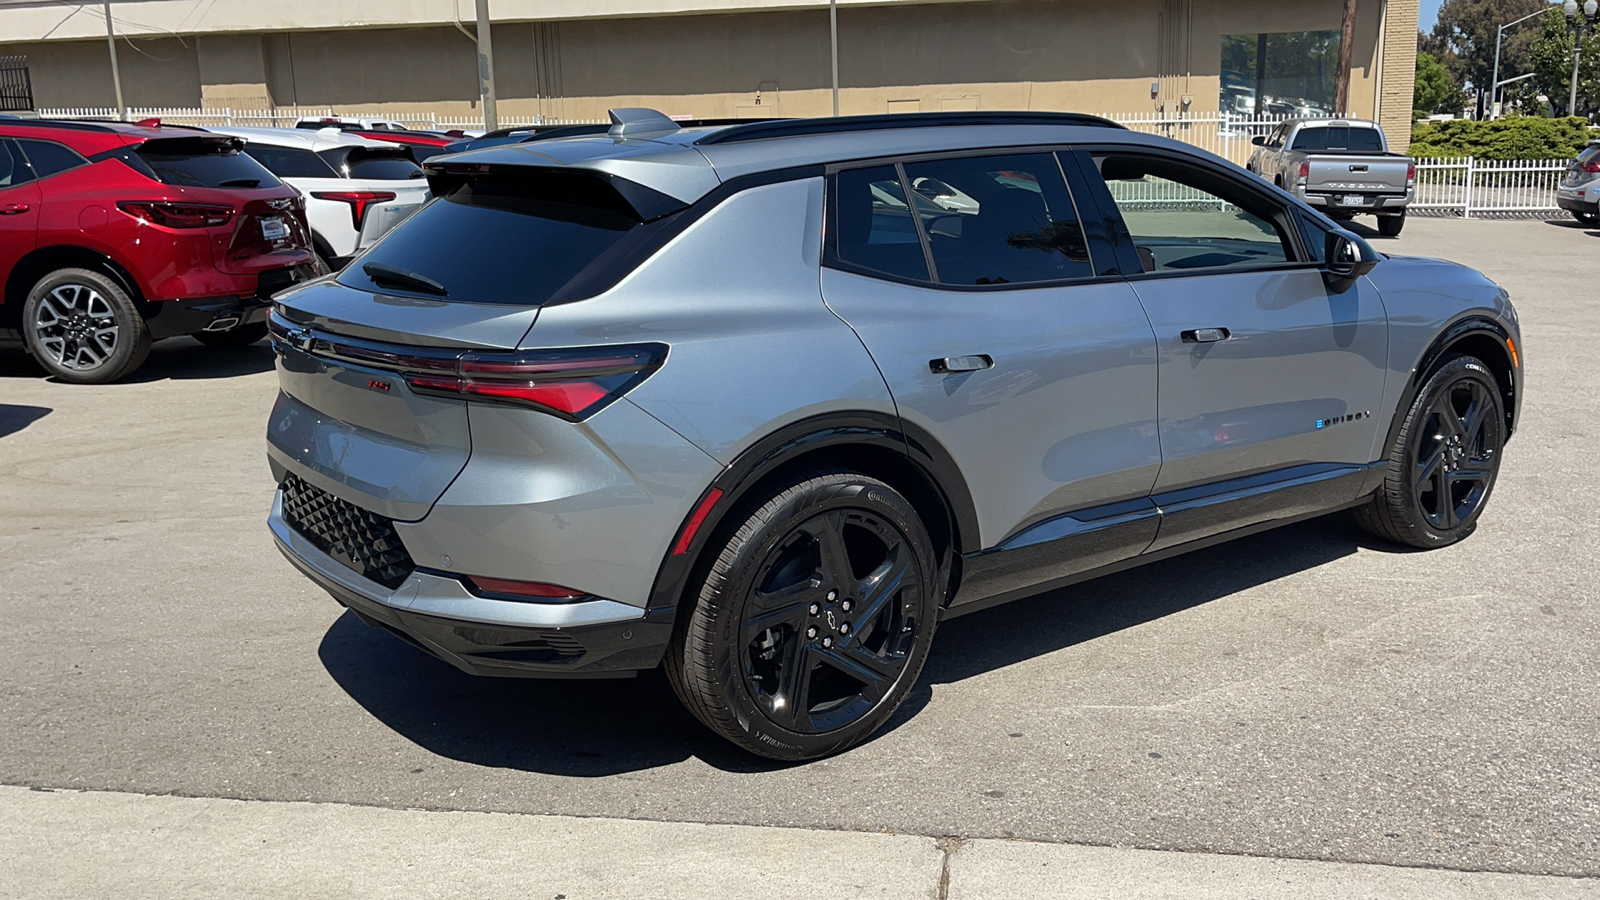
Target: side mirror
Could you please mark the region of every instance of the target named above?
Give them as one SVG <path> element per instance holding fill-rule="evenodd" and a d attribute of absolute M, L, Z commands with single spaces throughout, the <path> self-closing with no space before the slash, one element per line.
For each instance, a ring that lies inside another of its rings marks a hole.
<path fill-rule="evenodd" d="M 1379 255 L 1370 245 L 1354 233 L 1339 228 L 1329 232 L 1326 239 L 1324 281 L 1334 293 L 1344 293 L 1354 286 L 1357 281 L 1374 269 L 1379 260 Z"/>
<path fill-rule="evenodd" d="M 1266 143 L 1266 136 L 1260 135 L 1252 137 L 1251 143 L 1256 146 L 1264 146 Z"/>

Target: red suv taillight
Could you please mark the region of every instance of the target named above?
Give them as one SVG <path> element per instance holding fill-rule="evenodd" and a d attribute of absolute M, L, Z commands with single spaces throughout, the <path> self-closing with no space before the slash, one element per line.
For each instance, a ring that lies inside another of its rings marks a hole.
<path fill-rule="evenodd" d="M 372 205 L 395 200 L 397 195 L 393 192 L 375 191 L 328 191 L 326 192 L 313 192 L 312 196 L 316 198 L 346 203 L 350 205 L 354 227 L 359 231 L 363 224 L 366 213 Z"/>
<path fill-rule="evenodd" d="M 124 201 L 117 204 L 120 210 L 138 219 L 160 226 L 177 229 L 214 227 L 227 224 L 236 213 L 232 207 L 221 205 L 185 203 L 158 201 L 144 202 Z"/>
<path fill-rule="evenodd" d="M 1600 158 L 1596 158 L 1582 164 L 1582 171 L 1593 174 L 1600 173 Z"/>
<path fill-rule="evenodd" d="M 416 392 L 502 402 L 532 407 L 575 421 L 587 417 L 646 379 L 665 362 L 667 348 L 657 343 L 620 346 L 504 353 L 468 352 L 429 371 L 405 373 L 405 381 Z M 437 371 L 447 367 L 454 371 Z"/>

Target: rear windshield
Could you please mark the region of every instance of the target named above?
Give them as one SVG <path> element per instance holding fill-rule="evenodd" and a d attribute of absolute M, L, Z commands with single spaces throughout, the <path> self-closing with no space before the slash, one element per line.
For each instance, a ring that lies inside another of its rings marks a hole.
<path fill-rule="evenodd" d="M 239 150 L 240 142 L 229 138 L 178 138 L 147 141 L 137 149 L 138 156 L 150 168 L 156 179 L 166 184 L 207 188 L 269 188 L 281 185 L 276 177 L 253 158 Z"/>
<path fill-rule="evenodd" d="M 1381 134 L 1373 127 L 1321 126 L 1301 129 L 1295 139 L 1292 149 L 1299 151 L 1330 151 L 1381 152 L 1383 148 Z"/>
<path fill-rule="evenodd" d="M 1600 158 L 1600 145 L 1595 145 L 1587 148 L 1580 153 L 1576 159 L 1574 168 L 1578 168 L 1586 164 L 1594 161 Z"/>
<path fill-rule="evenodd" d="M 378 180 L 406 180 L 422 178 L 424 174 L 422 170 L 412 159 L 410 151 L 406 148 L 382 149 L 352 148 L 344 156 L 346 176 L 353 179 Z M 336 154 L 340 151 L 325 151 L 324 154 Z"/>
<path fill-rule="evenodd" d="M 259 144 L 249 144 L 245 151 L 280 178 L 335 178 L 340 177 L 330 165 L 314 152 L 308 150 Z"/>
<path fill-rule="evenodd" d="M 523 305 L 542 305 L 591 267 L 611 269 L 608 258 L 625 252 L 624 241 L 641 229 L 637 218 L 615 190 L 595 178 L 560 174 L 472 181 L 448 191 L 404 221 L 339 275 L 339 283 L 370 292 L 407 293 L 406 287 L 391 280 L 375 283 L 364 267 L 373 264 L 418 274 L 444 288 L 450 301 Z"/>

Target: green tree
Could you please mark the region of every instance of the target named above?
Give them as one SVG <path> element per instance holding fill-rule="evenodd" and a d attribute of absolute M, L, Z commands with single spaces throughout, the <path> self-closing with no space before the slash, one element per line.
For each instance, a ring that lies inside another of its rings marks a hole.
<path fill-rule="evenodd" d="M 1417 59 L 1414 99 L 1414 114 L 1420 117 L 1438 113 L 1460 113 L 1467 104 L 1465 93 L 1446 67 L 1429 53 L 1420 52 Z"/>
<path fill-rule="evenodd" d="M 1543 21 L 1543 28 L 1529 48 L 1528 65 L 1535 73 L 1539 92 L 1548 96 L 1555 109 L 1565 111 L 1570 115 L 1583 115 L 1595 110 L 1600 100 L 1600 34 L 1590 30 L 1584 37 L 1582 62 L 1579 73 L 1579 105 L 1577 110 L 1569 110 L 1574 41 L 1563 12 L 1558 9 L 1551 11 Z"/>
<path fill-rule="evenodd" d="M 1498 31 L 1500 26 L 1549 7 L 1548 0 L 1443 0 L 1429 50 L 1448 48 L 1454 56 L 1441 58 L 1459 82 L 1470 83 L 1476 90 L 1489 91 L 1492 80 Z M 1531 22 L 1521 27 L 1508 31 L 1502 48 L 1501 78 L 1529 71 L 1528 53 L 1538 34 L 1537 22 Z"/>

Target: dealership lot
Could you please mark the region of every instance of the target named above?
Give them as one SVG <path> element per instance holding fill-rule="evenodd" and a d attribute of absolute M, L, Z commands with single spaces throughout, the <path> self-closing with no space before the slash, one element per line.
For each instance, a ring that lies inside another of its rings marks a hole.
<path fill-rule="evenodd" d="M 1524 318 L 1529 385 L 1525 417 L 1480 533 L 1462 545 L 1430 554 L 1401 552 L 1366 539 L 1341 516 L 1315 521 L 946 623 L 918 690 L 887 732 L 843 757 L 797 767 L 768 766 L 726 745 L 683 713 L 660 676 L 599 683 L 475 681 L 361 624 L 297 574 L 274 551 L 263 523 L 271 491 L 261 434 L 275 386 L 265 345 L 225 355 L 184 340 L 160 345 L 130 382 L 89 388 L 43 382 L 26 361 L 0 361 L 0 616 L 0 784 L 229 798 L 326 801 L 398 808 L 524 812 L 1032 840 L 1569 876 L 1600 876 L 1599 617 L 1594 612 L 1600 499 L 1589 474 L 1600 396 L 1590 338 L 1600 327 L 1594 276 L 1600 233 L 1557 222 L 1416 220 L 1383 250 L 1449 257 L 1479 267 L 1511 289 Z"/>

